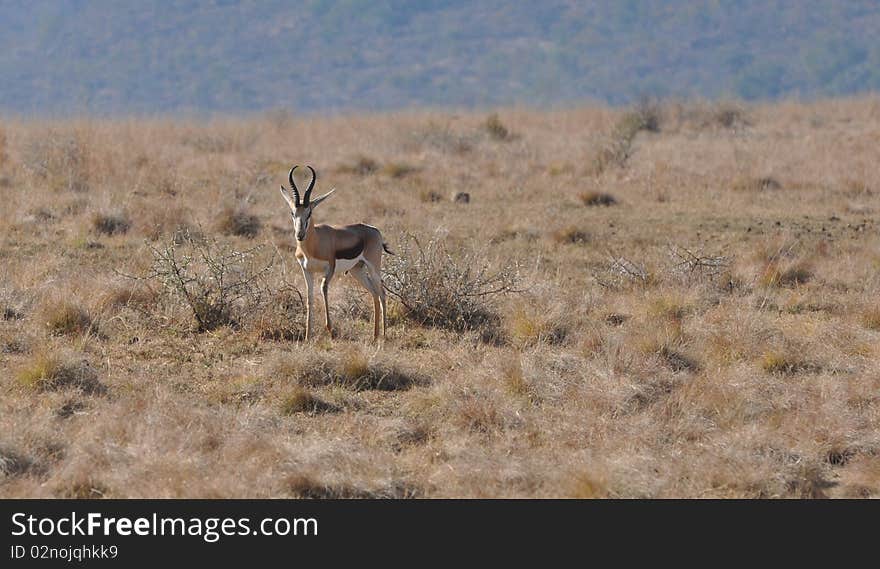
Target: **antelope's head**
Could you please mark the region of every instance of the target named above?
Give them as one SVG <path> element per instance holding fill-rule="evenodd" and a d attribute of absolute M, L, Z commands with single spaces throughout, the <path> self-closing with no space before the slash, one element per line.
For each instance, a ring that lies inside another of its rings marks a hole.
<path fill-rule="evenodd" d="M 294 172 L 298 166 L 296 165 L 290 169 L 288 177 L 291 187 L 290 192 L 281 185 L 281 193 L 291 210 L 294 226 L 297 241 L 303 241 L 306 237 L 307 232 L 311 219 L 312 212 L 314 208 L 333 193 L 336 189 L 332 189 L 327 193 L 313 200 L 311 198 L 311 193 L 315 185 L 317 176 L 315 171 L 311 166 L 307 166 L 313 176 L 305 192 L 304 199 L 301 199 L 299 191 L 294 180 Z"/>

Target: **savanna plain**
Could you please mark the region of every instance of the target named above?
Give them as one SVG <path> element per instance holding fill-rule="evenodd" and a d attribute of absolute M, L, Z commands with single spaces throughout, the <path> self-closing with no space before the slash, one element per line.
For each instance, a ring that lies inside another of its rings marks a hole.
<path fill-rule="evenodd" d="M 880 496 L 880 241 L 875 220 L 880 203 L 880 99 L 868 97 L 804 103 L 662 102 L 617 109 L 597 106 L 553 111 L 508 108 L 490 112 L 423 111 L 319 117 L 276 111 L 240 119 L 3 119 L 0 133 L 0 497 L 305 497 L 309 498 L 554 497 L 856 498 Z M 350 276 L 336 276 L 329 291 L 334 337 L 325 331 L 318 297 L 315 340 L 304 342 L 303 279 L 293 255 L 295 243 L 289 211 L 278 190 L 292 164 L 312 164 L 319 171 L 315 195 L 338 189 L 313 215 L 317 223 L 377 225 L 395 254 L 382 260 L 390 307 L 387 339 L 373 344 L 371 299 Z"/>

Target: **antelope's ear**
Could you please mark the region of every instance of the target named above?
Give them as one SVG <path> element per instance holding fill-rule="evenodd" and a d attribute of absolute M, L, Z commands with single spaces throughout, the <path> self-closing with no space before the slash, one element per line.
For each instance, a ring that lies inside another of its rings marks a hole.
<path fill-rule="evenodd" d="M 291 209 L 291 210 L 295 210 L 295 204 L 293 200 L 292 200 L 285 189 L 282 184 L 280 188 L 280 190 L 281 194 Z"/>
<path fill-rule="evenodd" d="M 314 207 L 316 206 L 335 192 L 335 188 L 334 188 L 330 190 L 330 191 L 323 195 L 319 197 L 312 200 L 311 201 L 311 206 Z"/>

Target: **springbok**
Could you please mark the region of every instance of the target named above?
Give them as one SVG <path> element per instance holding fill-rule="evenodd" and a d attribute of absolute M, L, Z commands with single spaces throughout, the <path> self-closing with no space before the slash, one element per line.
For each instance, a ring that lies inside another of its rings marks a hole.
<path fill-rule="evenodd" d="M 306 323 L 306 342 L 312 337 L 313 294 L 315 277 L 320 277 L 325 313 L 325 325 L 332 338 L 332 332 L 328 299 L 328 291 L 331 280 L 338 273 L 349 273 L 372 295 L 374 303 L 374 341 L 379 339 L 381 318 L 383 338 L 385 336 L 386 320 L 386 298 L 381 276 L 382 251 L 393 255 L 377 228 L 361 223 L 336 227 L 322 224 L 317 226 L 311 223 L 313 210 L 334 192 L 335 188 L 312 201 L 311 194 L 316 182 L 317 174 L 311 166 L 307 166 L 311 172 L 312 178 L 302 200 L 294 179 L 295 164 L 290 170 L 288 176 L 293 197 L 281 184 L 281 193 L 291 210 L 297 246 L 295 255 L 302 269 L 307 288 Z"/>

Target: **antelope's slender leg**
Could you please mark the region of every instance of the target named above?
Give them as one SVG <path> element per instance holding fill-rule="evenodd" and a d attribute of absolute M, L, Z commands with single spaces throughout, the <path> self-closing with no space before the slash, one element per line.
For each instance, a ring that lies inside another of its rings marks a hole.
<path fill-rule="evenodd" d="M 380 277 L 377 284 L 379 295 L 379 300 L 381 305 L 382 321 L 382 335 L 384 340 L 386 335 L 387 325 L 387 318 L 386 314 L 387 310 L 386 297 L 384 287 Z"/>
<path fill-rule="evenodd" d="M 325 274 L 321 284 L 321 290 L 323 298 L 325 313 L 325 327 L 332 338 L 333 334 L 331 324 L 328 297 L 328 293 L 329 285 L 333 275 L 332 274 Z"/>
<path fill-rule="evenodd" d="M 306 317 L 306 327 L 305 340 L 308 341 L 312 338 L 312 334 L 313 310 L 314 276 L 303 266 L 303 273 L 307 288 Z"/>
<path fill-rule="evenodd" d="M 364 263 L 360 263 L 348 272 L 370 293 L 373 298 L 374 306 L 374 315 L 373 319 L 374 325 L 374 341 L 378 339 L 379 333 L 380 311 L 380 303 L 379 296 L 369 270 Z"/>
<path fill-rule="evenodd" d="M 386 332 L 386 297 L 380 271 L 372 263 L 367 263 L 368 273 L 374 289 L 374 300 L 379 306 L 375 308 L 377 324 L 376 329 L 375 336 L 378 337 L 378 317 L 381 309 L 382 335 L 384 339 Z"/>

